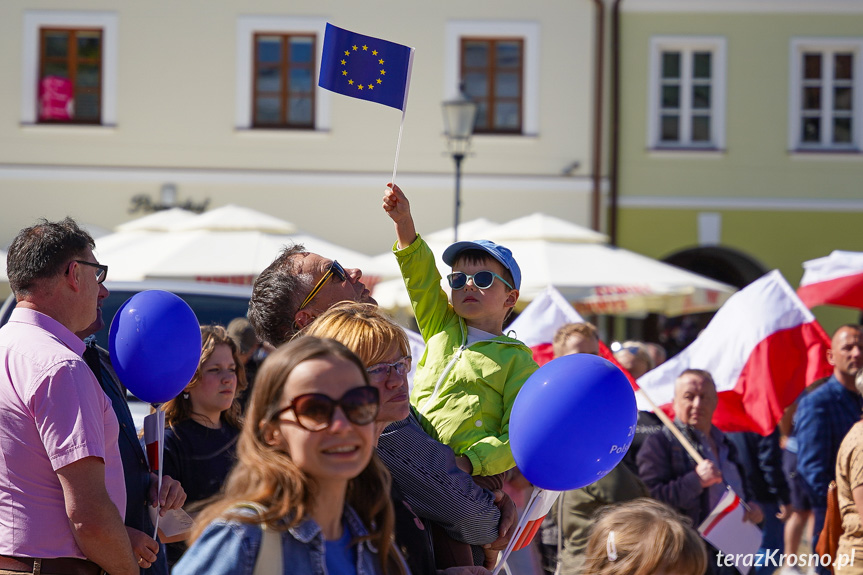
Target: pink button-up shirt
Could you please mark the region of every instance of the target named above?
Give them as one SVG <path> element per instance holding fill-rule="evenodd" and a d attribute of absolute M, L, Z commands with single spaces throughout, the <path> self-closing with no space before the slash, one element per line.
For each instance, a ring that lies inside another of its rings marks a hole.
<path fill-rule="evenodd" d="M 56 470 L 89 456 L 100 457 L 105 463 L 105 482 L 110 499 L 124 516 L 126 498 L 122 464 L 118 444 L 118 422 L 110 402 L 82 357 L 85 347 L 82 341 L 60 323 L 48 316 L 28 309 L 15 308 L 7 325 L 0 328 L 0 554 L 43 558 L 64 557 L 85 557 L 75 542 L 65 510 L 64 496 Z"/>

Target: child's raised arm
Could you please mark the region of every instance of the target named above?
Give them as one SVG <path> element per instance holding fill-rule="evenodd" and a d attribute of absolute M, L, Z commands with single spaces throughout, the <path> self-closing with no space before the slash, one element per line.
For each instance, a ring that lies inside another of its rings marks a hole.
<path fill-rule="evenodd" d="M 406 197 L 400 188 L 396 184 L 389 183 L 386 188 L 383 198 L 383 208 L 385 211 L 394 222 L 398 242 L 397 249 L 402 249 L 407 247 L 416 239 L 417 235 L 413 219 L 410 212 L 410 206 Z"/>

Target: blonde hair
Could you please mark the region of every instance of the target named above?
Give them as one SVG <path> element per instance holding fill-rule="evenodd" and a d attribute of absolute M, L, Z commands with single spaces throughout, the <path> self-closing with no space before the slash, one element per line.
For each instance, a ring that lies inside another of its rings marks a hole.
<path fill-rule="evenodd" d="M 302 333 L 306 335 L 334 339 L 343 344 L 356 354 L 367 367 L 388 359 L 385 355 L 395 342 L 403 356 L 410 356 L 409 341 L 403 329 L 372 304 L 349 302 L 342 302 L 333 306 L 319 316 Z"/>
<path fill-rule="evenodd" d="M 192 418 L 192 403 L 191 398 L 184 395 L 191 389 L 200 384 L 203 376 L 202 367 L 210 358 L 218 345 L 226 345 L 230 348 L 232 357 L 236 367 L 237 384 L 234 399 L 229 409 L 222 413 L 221 419 L 230 426 L 239 429 L 242 424 L 241 414 L 242 409 L 238 399 L 242 391 L 246 389 L 247 383 L 243 364 L 240 360 L 237 345 L 227 332 L 224 327 L 217 325 L 201 326 L 202 346 L 201 355 L 198 366 L 194 376 L 190 382 L 179 395 L 164 404 L 161 409 L 165 412 L 165 419 L 166 425 L 172 428 L 178 423 Z"/>
<path fill-rule="evenodd" d="M 615 358 L 620 362 L 623 353 L 625 352 L 638 358 L 645 362 L 648 371 L 655 367 L 653 359 L 649 353 L 646 346 L 643 342 L 629 340 L 631 341 L 626 341 L 621 344 L 621 349 L 614 353 Z"/>
<path fill-rule="evenodd" d="M 293 462 L 289 453 L 268 443 L 266 436 L 268 426 L 277 415 L 283 390 L 292 371 L 304 361 L 319 358 L 342 358 L 356 365 L 366 383 L 368 379 L 362 362 L 347 348 L 334 340 L 311 337 L 303 337 L 280 347 L 266 358 L 257 374 L 246 418 L 246 424 L 241 431 L 237 449 L 237 463 L 226 480 L 222 494 L 218 496 L 197 517 L 191 540 L 196 540 L 211 521 L 224 519 L 247 523 L 265 523 L 268 528 L 283 531 L 300 523 L 314 504 L 318 485 Z M 363 538 L 377 550 L 383 573 L 388 573 L 386 566 L 398 564 L 389 558 L 396 553 L 393 548 L 394 514 L 390 494 L 391 479 L 388 471 L 373 450 L 370 462 L 360 474 L 348 482 L 346 501 L 357 513 L 371 534 Z M 260 503 L 266 510 L 261 516 L 244 514 L 235 508 L 240 502 Z"/>
<path fill-rule="evenodd" d="M 558 329 L 555 334 L 552 343 L 554 356 L 560 356 L 563 352 L 563 347 L 569 337 L 576 334 L 581 336 L 586 339 L 591 339 L 599 342 L 599 334 L 596 326 L 589 322 L 577 322 L 566 324 Z"/>
<path fill-rule="evenodd" d="M 665 504 L 649 498 L 641 498 L 602 508 L 597 515 L 589 536 L 582 575 L 653 575 L 659 573 L 681 573 L 702 574 L 707 566 L 707 552 L 702 539 L 692 527 L 690 521 Z"/>

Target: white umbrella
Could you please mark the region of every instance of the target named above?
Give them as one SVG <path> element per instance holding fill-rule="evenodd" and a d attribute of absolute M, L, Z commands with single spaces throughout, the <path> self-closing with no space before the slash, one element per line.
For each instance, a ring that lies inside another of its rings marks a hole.
<path fill-rule="evenodd" d="M 198 217 L 196 213 L 177 207 L 165 210 L 161 210 L 116 226 L 115 231 L 120 232 L 145 231 L 154 231 L 163 232 L 171 230 L 173 226 L 190 219 Z"/>
<path fill-rule="evenodd" d="M 171 256 L 178 248 L 178 243 L 175 234 L 152 231 L 128 231 L 114 233 L 95 240 L 96 244 L 95 253 L 100 262 L 109 266 L 108 278 L 114 281 L 140 281 L 145 279 L 148 271 L 159 262 Z"/>
<path fill-rule="evenodd" d="M 458 227 L 458 237 L 462 240 L 468 240 L 483 239 L 490 230 L 501 225 L 485 218 L 478 218 L 470 221 L 460 223 Z M 448 227 L 428 234 L 423 236 L 426 241 L 432 243 L 447 243 L 447 245 L 453 243 L 454 231 L 453 227 Z"/>
<path fill-rule="evenodd" d="M 540 240 L 605 244 L 610 239 L 606 235 L 572 223 L 565 220 L 537 212 L 502 224 L 489 231 L 484 238 L 507 246 L 507 241 L 518 240 Z"/>
<path fill-rule="evenodd" d="M 553 286 L 584 315 L 640 315 L 651 312 L 669 316 L 715 310 L 736 290 L 732 287 L 705 277 L 627 250 L 603 244 L 572 241 L 552 241 L 540 239 L 501 241 L 511 250 L 522 271 L 522 282 L 519 300 L 519 310 L 539 295 L 549 286 Z M 388 309 L 409 307 L 410 303 L 403 282 L 399 279 L 379 283 L 372 294 L 381 306 Z M 436 250 L 436 263 L 442 276 L 449 272 Z M 496 228 L 489 236 L 496 236 L 500 228 Z M 442 281 L 442 286 L 447 289 L 446 282 Z"/>
<path fill-rule="evenodd" d="M 582 315 L 638 315 L 646 313 L 658 313 L 669 316 L 716 310 L 737 290 L 733 287 L 678 267 L 624 249 L 602 244 L 582 244 L 531 240 L 507 244 L 522 269 L 522 285 L 520 300 L 527 303 L 540 294 L 547 286 L 554 286 L 571 302 Z"/>
<path fill-rule="evenodd" d="M 293 224 L 265 214 L 237 206 L 226 206 L 198 216 L 171 215 L 176 221 L 149 222 L 137 230 L 120 232 L 97 239 L 96 249 L 101 261 L 110 266 L 109 274 L 113 280 L 134 281 L 149 278 L 207 280 L 215 279 L 249 283 L 278 256 L 283 247 L 303 243 L 306 249 L 340 261 L 348 267 L 363 267 L 369 259 L 366 255 L 307 234 L 284 232 L 297 229 Z M 164 231 L 150 231 L 158 226 Z"/>
<path fill-rule="evenodd" d="M 362 268 L 367 275 L 375 275 L 380 277 L 384 280 L 388 280 L 402 277 L 394 255 L 391 251 L 387 252 L 371 257 L 368 270 Z M 485 238 L 488 232 L 500 225 L 483 217 L 466 222 L 460 223 L 458 227 L 458 236 L 464 240 L 472 240 Z M 439 258 L 445 248 L 451 244 L 454 236 L 453 227 L 450 227 L 426 234 L 421 234 L 423 238 L 432 248 L 438 258 L 438 265 L 440 269 L 446 269 Z"/>
<path fill-rule="evenodd" d="M 169 231 L 187 231 L 196 230 L 219 231 L 255 231 L 273 234 L 292 234 L 298 231 L 297 227 L 292 223 L 252 209 L 240 206 L 229 204 L 204 213 L 196 217 L 184 219 L 170 226 Z"/>
<path fill-rule="evenodd" d="M 271 263 L 285 247 L 295 244 L 302 244 L 307 250 L 339 261 L 347 267 L 356 267 L 363 269 L 368 256 L 308 234 L 270 234 L 253 231 L 221 232 L 200 231 L 171 233 L 177 249 L 149 267 L 145 276 L 151 278 L 170 278 L 255 277 Z"/>

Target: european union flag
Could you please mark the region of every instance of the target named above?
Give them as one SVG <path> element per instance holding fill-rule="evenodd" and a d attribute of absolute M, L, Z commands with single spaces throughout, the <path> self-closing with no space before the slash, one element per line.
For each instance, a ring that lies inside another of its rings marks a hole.
<path fill-rule="evenodd" d="M 325 33 L 319 79 L 319 86 L 330 91 L 396 108 L 404 111 L 407 97 L 413 48 L 388 41 L 348 31 L 327 23 Z"/>

